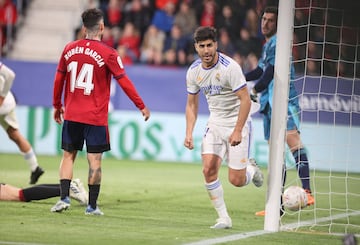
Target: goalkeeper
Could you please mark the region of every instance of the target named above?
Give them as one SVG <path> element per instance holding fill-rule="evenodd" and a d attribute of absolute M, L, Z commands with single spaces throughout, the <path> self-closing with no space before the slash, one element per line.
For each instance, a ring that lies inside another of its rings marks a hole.
<path fill-rule="evenodd" d="M 257 68 L 245 74 L 246 80 L 251 81 L 258 80 L 251 91 L 251 98 L 254 102 L 258 100 L 257 94 L 261 92 L 260 101 L 260 111 L 263 115 L 264 137 L 269 142 L 270 132 L 271 118 L 273 95 L 274 72 L 275 56 L 276 41 L 277 21 L 278 11 L 276 7 L 267 7 L 264 11 L 261 21 L 261 30 L 266 42 L 263 47 L 262 54 L 258 64 Z M 307 192 L 308 198 L 308 205 L 314 205 L 314 199 L 311 193 L 310 182 L 309 163 L 306 151 L 302 143 L 299 130 L 299 113 L 300 109 L 296 90 L 294 84 L 290 81 L 288 109 L 288 115 L 286 139 L 287 144 L 293 155 L 298 173 L 301 180 L 303 189 Z M 284 163 L 283 182 L 283 187 L 286 179 L 286 166 Z M 291 66 L 291 81 L 294 77 L 295 70 L 293 66 Z M 257 216 L 264 216 L 266 211 L 261 211 L 256 213 Z M 280 212 L 281 216 L 283 212 L 281 208 Z"/>

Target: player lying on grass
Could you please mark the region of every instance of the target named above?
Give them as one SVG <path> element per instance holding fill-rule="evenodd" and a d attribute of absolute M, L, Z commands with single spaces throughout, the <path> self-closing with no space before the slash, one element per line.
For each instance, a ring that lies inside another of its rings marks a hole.
<path fill-rule="evenodd" d="M 60 184 L 42 184 L 36 185 L 26 188 L 21 188 L 10 185 L 4 183 L 0 183 L 0 201 L 10 201 L 29 202 L 35 200 L 41 200 L 60 196 Z M 82 205 L 87 205 L 88 201 L 88 194 L 83 186 L 82 182 L 78 179 L 73 179 L 70 185 L 70 197 L 78 201 Z"/>

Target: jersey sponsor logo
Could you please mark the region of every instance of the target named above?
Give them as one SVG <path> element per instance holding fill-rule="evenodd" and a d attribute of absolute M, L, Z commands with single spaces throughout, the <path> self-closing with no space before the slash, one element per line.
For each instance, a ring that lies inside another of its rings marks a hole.
<path fill-rule="evenodd" d="M 209 86 L 205 86 L 201 87 L 201 91 L 202 90 L 204 94 L 209 95 L 216 95 L 221 93 L 221 90 L 224 88 L 220 85 L 207 85 Z"/>

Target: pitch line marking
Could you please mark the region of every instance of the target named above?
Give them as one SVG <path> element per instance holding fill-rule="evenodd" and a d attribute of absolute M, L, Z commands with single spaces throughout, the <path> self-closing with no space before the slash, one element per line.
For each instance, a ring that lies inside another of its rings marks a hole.
<path fill-rule="evenodd" d="M 211 245 L 228 242 L 233 241 L 235 241 L 248 238 L 261 235 L 269 234 L 274 232 L 267 231 L 263 230 L 256 230 L 258 231 L 253 231 L 236 234 L 227 236 L 210 239 L 200 241 L 191 243 L 183 244 L 186 245 Z"/>
<path fill-rule="evenodd" d="M 33 243 L 19 242 L 3 241 L 0 240 L 0 244 L 3 245 L 46 245 L 48 244 Z"/>
<path fill-rule="evenodd" d="M 185 245 L 212 245 L 244 239 L 256 236 L 269 234 L 272 233 L 277 233 L 275 232 L 268 231 L 262 230 L 258 230 L 256 231 L 246 232 L 227 236 L 210 239 L 184 244 Z M 324 222 L 336 219 L 338 219 L 350 216 L 355 216 L 360 215 L 360 211 L 356 211 L 358 212 L 355 212 L 344 214 L 335 215 L 330 217 L 326 217 L 300 222 L 296 222 L 286 225 L 284 225 L 280 227 L 280 231 L 287 231 L 287 230 L 305 226 L 312 225 L 312 224 Z"/>

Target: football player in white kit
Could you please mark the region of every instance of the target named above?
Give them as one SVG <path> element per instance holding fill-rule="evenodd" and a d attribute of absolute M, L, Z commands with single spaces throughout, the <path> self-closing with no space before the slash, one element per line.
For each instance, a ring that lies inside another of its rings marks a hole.
<path fill-rule="evenodd" d="M 217 34 L 215 28 L 202 26 L 196 30 L 194 36 L 195 48 L 199 57 L 188 69 L 186 77 L 187 90 L 188 94 L 186 108 L 186 133 L 184 142 L 184 146 L 191 150 L 194 146 L 192 136 L 196 121 L 198 112 L 199 92 L 202 91 L 206 97 L 210 114 L 203 138 L 201 151 L 202 153 L 203 173 L 205 181 L 205 186 L 211 201 L 218 215 L 216 222 L 211 228 L 218 229 L 226 229 L 232 227 L 232 221 L 228 213 L 224 199 L 224 193 L 223 188 L 218 176 L 218 173 L 223 160 L 226 160 L 228 167 L 228 177 L 231 184 L 237 187 L 242 187 L 252 182 L 259 188 L 263 183 L 263 175 L 255 163 L 249 160 L 250 143 L 251 133 L 251 101 L 246 81 L 241 68 L 239 64 L 229 57 L 217 51 Z"/>
<path fill-rule="evenodd" d="M 39 177 L 45 172 L 38 164 L 37 158 L 33 150 L 31 145 L 25 137 L 20 133 L 19 128 L 19 124 L 17 120 L 15 111 L 16 103 L 14 96 L 10 90 L 12 86 L 13 82 L 15 78 L 15 73 L 7 66 L 0 62 L 0 124 L 4 129 L 11 140 L 16 144 L 23 155 L 31 170 L 30 179 L 29 183 L 34 184 L 38 181 Z"/>

